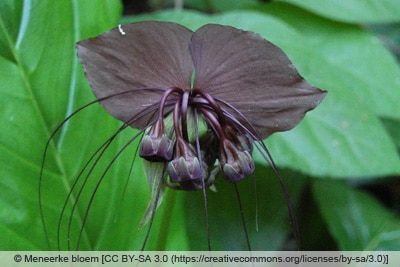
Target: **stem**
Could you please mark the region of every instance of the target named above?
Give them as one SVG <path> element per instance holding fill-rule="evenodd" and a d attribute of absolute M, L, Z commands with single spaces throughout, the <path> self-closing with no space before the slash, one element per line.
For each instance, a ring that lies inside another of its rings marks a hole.
<path fill-rule="evenodd" d="M 216 102 L 212 96 L 206 92 L 202 90 L 196 90 L 194 95 L 198 94 L 207 101 L 212 108 L 216 113 L 218 117 L 221 122 L 221 124 L 223 124 L 225 123 L 223 113 L 220 107 Z"/>
<path fill-rule="evenodd" d="M 165 104 L 169 95 L 175 92 L 177 92 L 181 95 L 183 94 L 182 89 L 175 87 L 173 87 L 164 92 L 164 93 L 160 101 L 159 109 L 158 120 L 163 120 L 164 114 L 164 110 Z"/>
<path fill-rule="evenodd" d="M 174 106 L 173 115 L 173 125 L 175 133 L 176 138 L 177 140 L 182 137 L 181 136 L 179 126 L 179 113 L 180 101 L 177 101 Z"/>
<path fill-rule="evenodd" d="M 181 118 L 182 134 L 184 139 L 188 141 L 190 139 L 188 139 L 187 120 L 188 101 L 189 99 L 189 92 L 187 89 L 183 94 L 181 104 L 181 109 L 182 113 Z"/>
<path fill-rule="evenodd" d="M 219 122 L 212 113 L 205 109 L 199 107 L 198 109 L 199 109 L 201 113 L 209 123 L 209 124 L 214 130 L 218 136 L 218 139 L 219 137 L 221 143 L 226 140 L 225 134 Z"/>

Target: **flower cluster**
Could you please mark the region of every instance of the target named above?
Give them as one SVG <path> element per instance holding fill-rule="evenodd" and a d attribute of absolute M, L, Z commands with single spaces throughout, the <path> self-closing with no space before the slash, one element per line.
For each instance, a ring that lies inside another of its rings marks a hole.
<path fill-rule="evenodd" d="M 94 93 L 108 112 L 125 123 L 144 132 L 140 147 L 140 156 L 148 161 L 164 163 L 168 178 L 165 183 L 174 188 L 185 190 L 197 190 L 213 184 L 215 175 L 211 173 L 217 168 L 226 180 L 236 182 L 251 174 L 255 168 L 252 152 L 255 142 L 260 142 L 274 132 L 289 130 L 299 123 L 307 111 L 313 109 L 322 101 L 326 92 L 312 86 L 301 77 L 283 52 L 277 47 L 255 33 L 240 30 L 232 27 L 213 24 L 206 25 L 194 32 L 180 25 L 174 23 L 150 21 L 130 24 L 112 30 L 97 37 L 79 42 L 77 49 L 88 80 Z"/>

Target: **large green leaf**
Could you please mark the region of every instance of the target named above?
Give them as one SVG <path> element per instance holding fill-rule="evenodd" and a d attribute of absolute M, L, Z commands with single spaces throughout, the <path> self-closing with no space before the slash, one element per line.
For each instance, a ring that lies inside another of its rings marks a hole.
<path fill-rule="evenodd" d="M 279 1 L 290 3 L 301 7 L 326 17 L 333 19 L 347 22 L 368 23 L 383 23 L 399 21 L 400 7 L 399 1 L 395 0 L 337 0 L 333 1 L 327 0 L 276 0 Z"/>
<path fill-rule="evenodd" d="M 100 33 L 116 23 L 121 6 L 117 2 L 97 1 L 86 3 L 79 1 L 58 2 L 48 1 L 1 1 L 0 40 L 1 52 L 0 56 L 1 131 L 0 135 L 1 163 L 0 173 L 1 185 L 0 191 L 2 235 L 0 247 L 8 250 L 31 249 L 47 249 L 39 213 L 37 192 L 40 165 L 46 140 L 55 127 L 73 107 L 89 100 L 91 95 L 86 85 L 82 89 L 82 78 L 81 70 L 75 56 L 74 42 L 79 39 Z M 68 174 L 71 174 L 69 167 L 81 163 L 80 157 L 72 158 L 55 150 L 54 145 L 62 146 L 62 139 L 58 138 L 51 144 L 47 160 L 45 175 L 46 181 L 51 181 L 51 186 L 44 187 L 44 211 L 47 218 L 53 221 L 50 225 L 50 230 L 55 229 L 57 215 L 60 211 L 59 207 L 63 200 L 59 195 L 64 195 L 69 186 Z M 96 130 L 88 125 L 88 121 L 80 122 L 91 129 L 87 131 L 85 139 L 76 139 L 75 143 L 85 140 Z M 87 141 L 83 143 L 81 154 L 87 153 Z M 92 114 L 92 120 L 97 113 Z M 74 217 L 74 222 L 80 221 Z M 83 131 L 78 128 L 75 132 Z M 99 17 L 94 21 L 95 16 Z"/>
<path fill-rule="evenodd" d="M 400 219 L 388 210 L 374 198 L 364 192 L 361 192 L 342 182 L 325 180 L 316 180 L 313 185 L 313 194 L 319 206 L 320 211 L 332 235 L 336 240 L 341 250 L 346 250 L 361 251 L 366 250 L 389 251 L 389 250 L 396 251 L 400 250 L 400 232 L 399 227 L 400 223 Z"/>
<path fill-rule="evenodd" d="M 298 169 L 306 173 L 316 176 L 328 176 L 340 178 L 357 178 L 362 177 L 367 178 L 380 177 L 398 173 L 400 168 L 398 154 L 393 140 L 382 125 L 381 121 L 359 104 L 348 94 L 335 95 L 335 92 L 330 92 L 317 112 L 311 112 L 307 117 L 295 130 L 271 136 L 266 142 L 276 159 L 279 165 Z"/>

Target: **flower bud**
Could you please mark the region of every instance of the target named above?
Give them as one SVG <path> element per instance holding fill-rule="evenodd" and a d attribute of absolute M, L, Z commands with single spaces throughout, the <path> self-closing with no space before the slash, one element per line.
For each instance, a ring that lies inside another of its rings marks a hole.
<path fill-rule="evenodd" d="M 172 160 L 174 150 L 173 145 L 173 141 L 167 137 L 163 130 L 163 126 L 158 122 L 150 129 L 149 133 L 144 136 L 141 142 L 140 147 L 139 155 L 143 158 L 150 161 L 157 162 L 163 162 Z"/>
<path fill-rule="evenodd" d="M 171 181 L 172 182 L 177 183 L 188 180 L 192 180 L 201 179 L 202 175 L 202 174 L 199 162 L 197 157 L 189 158 L 189 159 L 182 156 L 178 158 L 171 161 L 168 166 L 168 171 Z"/>
<path fill-rule="evenodd" d="M 175 183 L 179 183 L 185 181 L 195 180 L 203 178 L 203 171 L 200 165 L 199 159 L 196 155 L 193 145 L 187 142 L 180 138 L 176 142 L 176 156 L 168 165 L 168 171 L 170 178 L 171 182 Z"/>
<path fill-rule="evenodd" d="M 236 145 L 229 140 L 225 140 L 222 144 L 222 148 L 220 152 L 220 166 L 223 177 L 227 180 L 232 182 L 236 182 L 244 178 L 250 174 L 255 170 L 255 166 L 254 161 L 249 151 L 245 150 L 243 151 L 239 149 L 238 145 Z"/>

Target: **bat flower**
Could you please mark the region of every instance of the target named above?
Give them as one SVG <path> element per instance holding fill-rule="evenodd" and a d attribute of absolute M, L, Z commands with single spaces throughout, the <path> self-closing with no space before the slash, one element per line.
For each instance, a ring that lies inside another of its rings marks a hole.
<path fill-rule="evenodd" d="M 82 63 L 89 83 L 98 100 L 109 114 L 134 128 L 141 130 L 144 134 L 140 146 L 140 156 L 151 162 L 162 162 L 164 167 L 165 184 L 176 189 L 189 190 L 197 190 L 213 184 L 217 169 L 227 181 L 236 182 L 253 173 L 255 166 L 252 156 L 254 143 L 258 144 L 274 132 L 289 130 L 298 124 L 307 112 L 317 106 L 325 96 L 326 92 L 312 86 L 301 77 L 283 51 L 257 34 L 227 26 L 212 24 L 205 25 L 194 32 L 180 25 L 173 23 L 152 21 L 129 24 L 109 31 L 95 38 L 80 41 L 77 46 L 78 55 Z"/>

